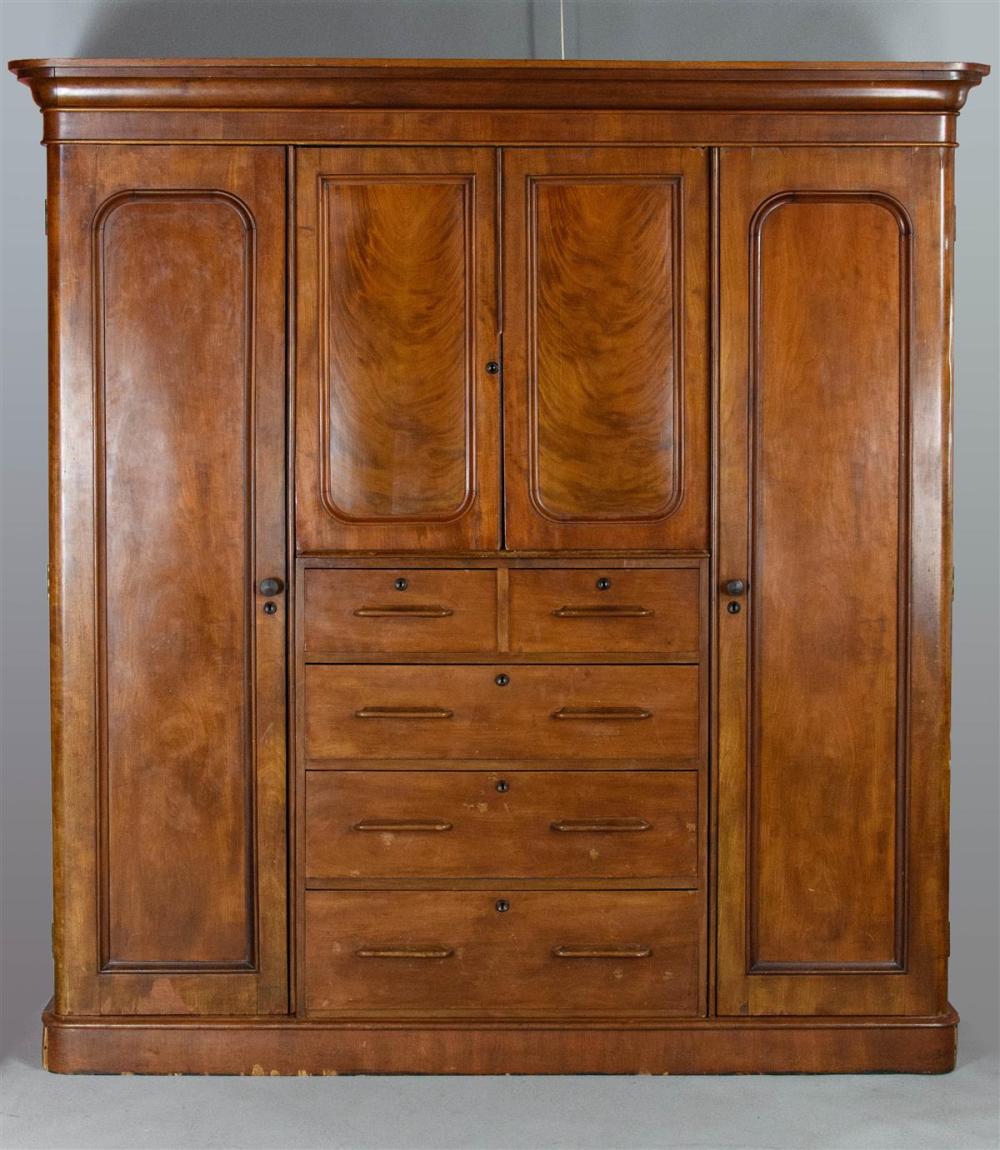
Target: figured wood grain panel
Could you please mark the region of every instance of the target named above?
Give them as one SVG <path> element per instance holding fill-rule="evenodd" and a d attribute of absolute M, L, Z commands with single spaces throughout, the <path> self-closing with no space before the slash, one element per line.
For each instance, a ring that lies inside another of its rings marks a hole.
<path fill-rule="evenodd" d="M 663 519 L 671 512 L 681 497 L 679 466 L 682 453 L 680 338 L 679 178 L 598 177 L 569 179 L 529 177 L 529 325 L 532 332 L 531 429 L 531 494 L 538 511 L 550 519 L 574 521 Z"/>
<path fill-rule="evenodd" d="M 513 547 L 620 548 L 704 547 L 707 527 L 707 161 L 700 149 L 591 149 L 586 152 L 554 148 L 504 153 L 504 281 L 506 538 Z"/>
<path fill-rule="evenodd" d="M 346 771 L 310 771 L 307 775 L 307 879 L 436 878 L 659 878 L 673 885 L 695 885 L 698 873 L 698 777 L 694 771 L 510 771 Z"/>
<path fill-rule="evenodd" d="M 61 656 L 54 670 L 56 795 L 57 953 L 60 1011 L 114 1014 L 269 1013 L 286 1009 L 285 862 L 285 612 L 258 615 L 253 583 L 266 575 L 284 576 L 284 335 L 281 324 L 259 322 L 283 314 L 283 154 L 276 149 L 109 148 L 61 152 L 54 165 L 52 219 L 67 248 L 54 280 L 56 425 L 53 507 L 59 559 L 54 575 L 54 637 Z"/>
<path fill-rule="evenodd" d="M 313 892 L 306 893 L 306 998 L 308 1015 L 321 1016 L 347 1012 L 500 1016 L 535 1013 L 593 1015 L 621 1012 L 695 1016 L 702 1013 L 699 974 L 702 898 L 698 891 L 495 891 Z M 590 957 L 565 953 L 570 950 L 594 952 Z M 501 899 L 509 905 L 505 912 L 496 910 Z"/>
<path fill-rule="evenodd" d="M 298 222 L 297 267 L 299 432 L 298 437 L 300 547 L 311 551 L 329 548 L 424 549 L 436 546 L 496 546 L 498 381 L 484 366 L 499 357 L 497 307 L 493 261 L 495 182 L 491 150 L 387 149 L 304 150 L 298 154 Z"/>
<path fill-rule="evenodd" d="M 471 371 L 468 322 L 474 274 L 470 177 L 428 178 L 326 178 L 321 179 L 321 334 L 324 339 L 323 445 L 324 499 L 331 516 L 348 520 L 451 519 L 461 514 L 471 495 Z"/>
<path fill-rule="evenodd" d="M 907 408 L 909 345 L 911 223 L 895 200 L 876 194 L 791 194 L 768 201 L 755 218 L 752 243 L 754 448 L 751 583 L 755 607 L 751 645 L 752 691 L 750 969 L 837 967 L 900 969 L 904 963 L 903 912 L 905 794 L 907 574 Z"/>
<path fill-rule="evenodd" d="M 949 307 L 950 157 L 900 148 L 851 152 L 817 149 L 725 151 L 721 159 L 720 263 L 721 309 L 718 599 L 718 1007 L 720 1014 L 934 1013 L 945 1009 L 947 955 L 947 593 L 950 563 L 948 502 L 950 375 L 946 317 Z M 734 614 L 723 584 L 736 577 L 750 583 Z"/>

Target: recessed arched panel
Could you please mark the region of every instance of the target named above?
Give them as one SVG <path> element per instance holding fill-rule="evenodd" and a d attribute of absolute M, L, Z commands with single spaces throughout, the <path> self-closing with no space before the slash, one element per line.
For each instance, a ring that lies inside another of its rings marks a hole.
<path fill-rule="evenodd" d="M 99 476 L 99 611 L 104 639 L 101 661 L 102 827 L 102 957 L 104 970 L 248 970 L 255 965 L 252 800 L 254 767 L 252 586 L 253 574 L 253 353 L 255 241 L 253 221 L 237 199 L 219 191 L 135 191 L 116 196 L 98 213 L 94 231 Z"/>
<path fill-rule="evenodd" d="M 763 204 L 751 226 L 751 584 L 754 610 L 750 652 L 751 716 L 748 958 L 751 972 L 903 970 L 905 961 L 905 832 L 908 594 L 908 426 L 911 230 L 906 214 L 893 198 L 873 193 L 785 193 Z"/>

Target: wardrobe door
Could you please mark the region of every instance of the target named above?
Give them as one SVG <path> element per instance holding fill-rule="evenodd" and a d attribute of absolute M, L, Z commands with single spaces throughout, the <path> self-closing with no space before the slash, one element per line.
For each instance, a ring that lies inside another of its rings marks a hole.
<path fill-rule="evenodd" d="M 505 149 L 503 160 L 504 228 L 503 254 L 506 544 L 513 549 L 702 549 L 708 542 L 708 188 L 708 157 L 704 148 Z"/>
<path fill-rule="evenodd" d="M 718 599 L 718 1010 L 724 1014 L 934 1014 L 946 1009 L 949 648 L 950 153 L 935 148 L 821 149 L 725 149 L 721 158 L 721 377 Z M 749 584 L 743 593 L 725 593 L 730 579 Z"/>
<path fill-rule="evenodd" d="M 58 1014 L 188 1014 L 281 1013 L 287 1009 L 285 821 L 285 600 L 258 592 L 261 579 L 285 580 L 284 154 L 281 148 L 73 146 L 51 150 L 49 207 L 52 292 L 52 591 L 57 1009 Z"/>
<path fill-rule="evenodd" d="M 494 549 L 499 543 L 498 504 L 499 347 L 496 282 L 496 153 L 492 148 L 365 148 L 299 149 L 296 162 L 296 331 L 297 335 L 296 496 L 297 540 L 300 551 Z"/>

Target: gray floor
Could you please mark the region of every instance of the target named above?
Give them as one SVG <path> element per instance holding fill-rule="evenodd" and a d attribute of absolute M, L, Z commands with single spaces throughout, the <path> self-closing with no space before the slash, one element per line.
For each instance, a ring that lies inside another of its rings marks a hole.
<path fill-rule="evenodd" d="M 224 1078 L 56 1076 L 39 1069 L 36 1027 L 30 1027 L 2 1065 L 2 1145 L 6 1150 L 114 1148 L 282 1148 L 475 1150 L 571 1148 L 615 1150 L 685 1148 L 879 1150 L 995 1150 L 1000 1144 L 997 1064 L 987 1035 L 963 1034 L 959 1067 L 952 1075 L 927 1077 L 894 1075 L 677 1078 L 572 1077 L 448 1078 L 433 1077 L 303 1078 Z"/>

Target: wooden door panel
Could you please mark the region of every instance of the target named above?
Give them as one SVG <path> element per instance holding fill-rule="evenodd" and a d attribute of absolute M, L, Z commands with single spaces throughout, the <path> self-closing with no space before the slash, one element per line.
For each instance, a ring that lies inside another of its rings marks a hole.
<path fill-rule="evenodd" d="M 249 496 L 254 488 L 247 467 L 250 364 L 247 357 L 253 265 L 252 220 L 225 195 L 128 191 L 104 206 L 97 234 L 97 325 L 100 332 L 98 394 L 104 430 L 103 474 L 99 476 L 99 512 L 105 525 L 98 548 L 104 654 L 107 936 L 104 940 L 104 966 L 116 969 L 179 961 L 248 968 L 253 962 L 250 832 L 244 816 L 250 782 L 251 660 L 253 608 L 247 583 Z M 203 466 L 200 447 L 211 444 L 211 464 Z M 190 873 L 203 876 L 197 884 L 178 880 Z"/>
<path fill-rule="evenodd" d="M 504 153 L 504 238 L 506 490 L 506 538 L 510 547 L 629 548 L 705 547 L 707 538 L 707 365 L 705 293 L 707 274 L 707 158 L 703 149 L 514 150 Z"/>
<path fill-rule="evenodd" d="M 938 733 L 920 741 L 911 701 L 941 696 L 939 664 L 947 639 L 934 619 L 941 576 L 942 377 L 948 367 L 939 327 L 948 289 L 938 254 L 946 205 L 938 193 L 944 162 L 940 154 L 885 151 L 863 154 L 724 152 L 722 184 L 723 331 L 720 577 L 750 579 L 745 611 L 720 611 L 720 870 L 718 998 L 721 1013 L 933 1013 L 943 1008 L 944 921 L 933 893 L 943 885 L 945 817 L 933 808 L 947 780 L 946 745 Z"/>
<path fill-rule="evenodd" d="M 62 149 L 56 163 L 55 214 L 75 275 L 55 278 L 60 321 L 72 335 L 56 365 L 65 435 L 53 448 L 64 461 L 56 506 L 67 570 L 52 610 L 62 635 L 62 665 L 92 654 L 94 673 L 75 676 L 66 698 L 56 662 L 56 785 L 74 790 L 62 807 L 78 821 L 57 836 L 58 898 L 67 902 L 62 950 L 78 964 L 62 972 L 58 1010 L 67 1013 L 282 1013 L 287 1007 L 285 924 L 285 611 L 264 615 L 255 581 L 285 574 L 284 521 L 285 386 L 282 323 L 284 291 L 284 165 L 282 149 L 84 148 Z M 57 717 L 64 706 L 72 706 L 76 723 Z"/>
<path fill-rule="evenodd" d="M 498 543 L 498 387 L 484 365 L 498 358 L 495 273 L 495 173 L 491 149 L 302 149 L 298 154 L 298 541 L 301 550 L 358 549 L 493 548 Z"/>

